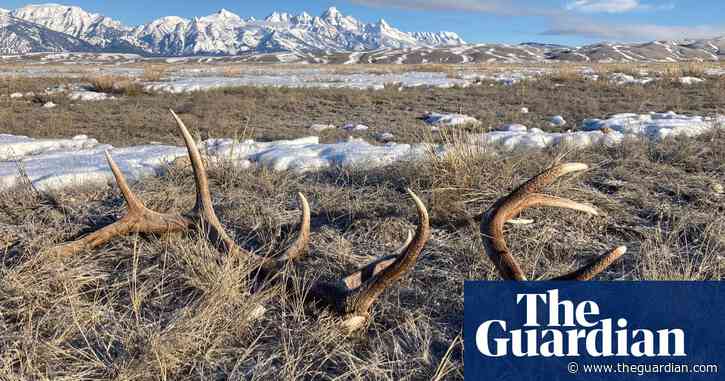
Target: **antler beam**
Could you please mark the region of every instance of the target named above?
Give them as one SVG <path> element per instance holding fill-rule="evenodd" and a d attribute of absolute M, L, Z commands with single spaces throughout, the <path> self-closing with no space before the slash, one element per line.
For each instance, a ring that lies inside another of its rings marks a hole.
<path fill-rule="evenodd" d="M 370 308 L 383 291 L 411 271 L 431 235 L 428 212 L 424 204 L 417 195 L 408 189 L 408 193 L 415 203 L 419 219 L 419 223 L 415 234 L 412 238 L 409 232 L 408 238 L 397 254 L 384 257 L 374 261 L 334 283 L 318 283 L 313 285 L 310 291 L 310 295 L 313 299 L 321 301 L 331 307 L 344 317 L 343 327 L 349 332 L 359 330 L 366 324 L 370 317 Z"/>
<path fill-rule="evenodd" d="M 512 254 L 506 243 L 503 231 L 504 224 L 521 213 L 525 209 L 537 207 L 550 207 L 570 209 L 593 215 L 600 215 L 594 207 L 570 200 L 539 193 L 559 178 L 567 174 L 587 170 L 589 166 L 579 163 L 568 163 L 551 167 L 528 181 L 512 192 L 507 196 L 500 199 L 483 215 L 480 227 L 485 250 L 503 278 L 507 280 L 525 281 L 526 277 L 517 261 Z M 626 253 L 626 247 L 618 247 L 612 251 L 599 257 L 580 269 L 569 274 L 555 278 L 555 280 L 589 280 L 600 273 Z"/>

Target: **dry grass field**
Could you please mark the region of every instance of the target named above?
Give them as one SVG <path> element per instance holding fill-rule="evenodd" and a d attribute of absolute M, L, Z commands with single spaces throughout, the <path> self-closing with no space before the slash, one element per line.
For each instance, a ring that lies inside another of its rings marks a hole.
<path fill-rule="evenodd" d="M 312 204 L 312 232 L 309 254 L 281 275 L 291 281 L 260 289 L 253 287 L 253 267 L 222 255 L 197 233 L 119 237 L 101 248 L 61 259 L 40 255 L 50 246 L 73 239 L 116 220 L 123 214 L 124 203 L 116 187 L 40 195 L 29 187 L 0 195 L 0 380 L 278 380 L 282 379 L 359 380 L 462 380 L 463 280 L 498 280 L 497 272 L 482 250 L 477 217 L 497 199 L 554 162 L 586 162 L 592 169 L 552 185 L 550 193 L 595 205 L 605 214 L 597 218 L 560 210 L 531 210 L 524 213 L 534 224 L 507 226 L 508 243 L 531 279 L 541 279 L 575 269 L 598 254 L 621 244 L 630 251 L 597 279 L 606 280 L 721 280 L 725 275 L 725 135 L 723 129 L 698 137 L 657 142 L 627 141 L 622 146 L 565 152 L 557 149 L 503 156 L 463 151 L 429 161 L 399 164 L 374 170 L 338 169 L 302 175 L 258 169 L 210 167 L 211 190 L 218 216 L 238 244 L 261 255 L 274 255 L 295 235 L 299 213 L 294 193 L 303 191 Z M 58 108 L 43 110 L 39 101 L 0 99 L 0 132 L 40 137 L 65 137 L 82 133 L 118 146 L 154 141 L 181 143 L 165 111 L 169 107 L 179 111 L 198 135 L 216 137 L 242 136 L 268 140 L 304 136 L 310 123 L 367 123 L 374 131 L 392 131 L 406 142 L 425 138 L 418 118 L 425 110 L 464 112 L 480 119 L 484 130 L 509 121 L 544 127 L 548 116 L 559 114 L 572 121 L 619 112 L 673 111 L 706 114 L 725 112 L 725 80 L 712 80 L 691 87 L 667 82 L 645 86 L 615 86 L 559 77 L 509 86 L 480 86 L 463 89 L 425 89 L 370 91 L 336 90 L 231 89 L 181 95 L 138 94 L 113 101 L 80 103 L 53 97 Z M 408 186 L 422 197 L 431 215 L 432 237 L 412 272 L 385 292 L 373 308 L 373 319 L 363 331 L 348 337 L 339 329 L 340 319 L 328 310 L 302 303 L 313 280 L 334 279 L 397 248 L 417 222 L 414 205 L 404 191 Z M 194 204 L 194 184 L 190 168 L 170 168 L 166 175 L 134 185 L 134 189 L 154 211 L 185 210 Z M 59 80 L 31 79 L 0 82 L 0 92 L 39 91 Z M 329 142 L 342 137 L 337 132 L 322 136 Z M 519 108 L 529 107 L 531 114 L 517 114 Z"/>
<path fill-rule="evenodd" d="M 651 84 L 622 86 L 604 81 L 589 81 L 562 72 L 537 81 L 525 81 L 512 86 L 491 83 L 467 88 L 439 89 L 412 88 L 400 91 L 395 87 L 380 91 L 323 89 L 232 88 L 184 94 L 146 94 L 124 78 L 117 81 L 131 93 L 114 100 L 91 102 L 72 101 L 63 95 L 39 95 L 32 99 L 0 97 L 0 132 L 39 137 L 64 137 L 85 134 L 116 147 L 154 142 L 182 144 L 165 110 L 172 108 L 199 130 L 201 137 L 246 137 L 264 141 L 294 138 L 315 134 L 307 128 L 314 123 L 342 125 L 349 122 L 366 124 L 370 129 L 354 136 L 370 138 L 377 132 L 393 132 L 398 142 L 416 142 L 430 137 L 420 119 L 426 111 L 464 113 L 477 118 L 483 123 L 476 131 L 485 131 L 509 123 L 519 123 L 549 131 L 548 120 L 552 115 L 561 115 L 570 122 L 579 123 L 586 118 L 600 118 L 615 113 L 631 112 L 670 111 L 702 115 L 725 114 L 725 77 L 712 77 L 700 84 L 685 85 L 669 80 L 657 81 Z M 69 79 L 28 78 L 0 79 L 0 94 L 8 95 L 16 92 L 41 94 L 49 86 L 73 81 Z M 320 134 L 322 142 L 334 142 L 349 135 L 338 130 L 327 130 Z M 112 78 L 94 78 L 102 89 L 112 89 Z M 48 101 L 56 102 L 57 108 L 43 110 L 42 105 Z M 530 109 L 528 114 L 519 113 L 522 106 Z"/>

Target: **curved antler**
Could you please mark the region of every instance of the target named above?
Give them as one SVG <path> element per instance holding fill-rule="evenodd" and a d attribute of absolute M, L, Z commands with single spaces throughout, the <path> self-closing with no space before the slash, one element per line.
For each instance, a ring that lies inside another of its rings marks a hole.
<path fill-rule="evenodd" d="M 518 263 L 511 253 L 506 243 L 503 231 L 504 223 L 528 208 L 539 207 L 551 207 L 571 209 L 594 215 L 600 215 L 594 207 L 576 202 L 571 200 L 538 193 L 561 177 L 569 173 L 587 170 L 589 166 L 579 163 L 568 163 L 555 166 L 548 169 L 526 182 L 507 196 L 500 199 L 483 215 L 480 228 L 486 252 L 504 279 L 524 281 L 526 278 Z M 618 247 L 612 251 L 599 257 L 580 269 L 569 274 L 555 278 L 555 280 L 588 280 L 597 275 L 626 253 L 626 247 Z"/>
<path fill-rule="evenodd" d="M 124 176 L 107 151 L 106 157 L 115 179 L 127 204 L 128 212 L 122 219 L 80 239 L 51 249 L 51 254 L 70 255 L 100 246 L 115 237 L 135 233 L 161 233 L 186 230 L 197 223 L 205 228 L 206 237 L 232 255 L 241 254 L 249 257 L 268 270 L 278 269 L 289 260 L 294 260 L 303 255 L 308 245 L 310 233 L 310 210 L 308 202 L 302 194 L 298 194 L 302 208 L 300 232 L 296 240 L 280 259 L 260 257 L 238 246 L 226 232 L 214 211 L 208 183 L 208 176 L 199 151 L 191 135 L 181 119 L 173 111 L 169 110 L 174 118 L 185 142 L 194 174 L 196 191 L 196 202 L 194 208 L 184 215 L 176 214 L 161 214 L 146 208 L 140 200 L 131 190 Z"/>
<path fill-rule="evenodd" d="M 419 224 L 413 237 L 408 233 L 408 238 L 403 246 L 395 254 L 380 258 L 359 269 L 334 283 L 321 282 L 313 285 L 310 291 L 311 297 L 328 305 L 345 317 L 343 327 L 349 332 L 356 331 L 363 327 L 370 317 L 369 309 L 383 291 L 410 271 L 413 267 L 430 237 L 430 229 L 428 212 L 425 206 L 415 193 L 408 189 L 407 191 L 415 203 L 419 218 Z"/>
<path fill-rule="evenodd" d="M 173 110 L 169 110 L 175 120 L 185 142 L 194 174 L 197 192 L 196 203 L 190 214 L 192 218 L 205 222 L 207 238 L 216 243 L 220 244 L 226 252 L 233 255 L 240 254 L 253 258 L 269 270 L 277 269 L 289 260 L 294 260 L 303 255 L 309 241 L 310 227 L 310 208 L 304 194 L 298 193 L 302 210 L 299 236 L 281 258 L 277 259 L 262 257 L 248 251 L 238 246 L 234 241 L 225 231 L 214 210 L 208 184 L 208 176 L 199 151 L 191 135 L 183 122 Z"/>

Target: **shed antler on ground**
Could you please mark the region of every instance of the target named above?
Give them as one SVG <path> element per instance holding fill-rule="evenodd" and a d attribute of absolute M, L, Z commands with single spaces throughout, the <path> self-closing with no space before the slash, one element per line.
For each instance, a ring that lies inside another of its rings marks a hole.
<path fill-rule="evenodd" d="M 242 248 L 228 235 L 214 212 L 207 173 L 200 153 L 191 135 L 181 119 L 171 111 L 186 144 L 195 179 L 196 199 L 194 207 L 186 213 L 159 213 L 146 208 L 143 203 L 131 190 L 121 171 L 108 152 L 106 156 L 116 181 L 127 204 L 128 212 L 122 219 L 75 241 L 52 248 L 49 253 L 62 256 L 71 255 L 103 245 L 115 237 L 137 233 L 163 233 L 189 230 L 197 226 L 201 227 L 205 237 L 228 255 L 241 256 L 251 261 L 260 269 L 256 274 L 268 279 L 284 270 L 286 265 L 299 259 L 306 253 L 310 237 L 310 207 L 303 193 L 298 195 L 302 211 L 298 236 L 285 252 L 275 257 L 263 257 Z M 428 213 L 424 204 L 412 191 L 406 190 L 416 205 L 419 222 L 415 235 L 410 235 L 404 245 L 394 254 L 380 258 L 334 282 L 316 282 L 311 285 L 306 300 L 329 307 L 343 317 L 343 328 L 351 332 L 363 328 L 369 320 L 371 307 L 383 291 L 411 271 L 431 235 Z M 584 164 L 571 163 L 558 165 L 548 169 L 525 183 L 508 195 L 498 200 L 482 217 L 481 231 L 486 252 L 504 279 L 511 280 L 526 280 L 524 273 L 507 246 L 503 233 L 504 224 L 527 208 L 538 207 L 554 207 L 572 209 L 598 216 L 598 211 L 593 207 L 570 200 L 538 193 L 562 176 L 589 168 Z M 563 280 L 589 280 L 600 273 L 626 252 L 626 247 L 620 247 L 600 257 L 578 270 L 554 279 Z"/>
<path fill-rule="evenodd" d="M 171 111 L 185 142 L 194 174 L 196 190 L 196 204 L 188 213 L 158 213 L 147 208 L 131 190 L 120 169 L 107 151 L 106 157 L 116 181 L 127 204 L 128 212 L 122 219 L 75 241 L 54 247 L 50 251 L 51 255 L 67 256 L 98 247 L 119 236 L 138 233 L 164 233 L 188 230 L 201 225 L 206 238 L 228 254 L 244 256 L 259 265 L 261 275 L 271 276 L 283 270 L 286 264 L 302 257 L 307 250 L 310 237 L 310 208 L 307 200 L 303 194 L 298 194 L 302 212 L 298 236 L 293 243 L 282 255 L 275 257 L 263 257 L 239 247 L 227 233 L 214 212 L 207 173 L 200 153 L 191 135 L 181 119 Z M 370 316 L 369 310 L 380 294 L 412 269 L 430 236 L 429 218 L 424 204 L 411 190 L 407 191 L 415 203 L 419 218 L 419 224 L 414 236 L 410 236 L 403 247 L 395 254 L 380 258 L 335 282 L 317 282 L 310 287 L 309 300 L 326 305 L 344 317 L 343 326 L 347 331 L 355 331 L 365 326 Z"/>
<path fill-rule="evenodd" d="M 526 277 L 517 261 L 507 246 L 503 231 L 504 224 L 521 213 L 525 209 L 537 207 L 553 207 L 570 209 L 594 215 L 600 215 L 594 207 L 566 199 L 539 193 L 559 178 L 570 173 L 588 170 L 588 165 L 579 163 L 568 163 L 551 167 L 528 181 L 506 196 L 500 199 L 483 215 L 480 228 L 485 250 L 488 256 L 492 260 L 502 277 L 507 280 L 525 281 Z M 626 253 L 626 247 L 621 246 L 608 253 L 601 256 L 576 271 L 553 279 L 554 280 L 589 280 L 603 271 L 619 258 Z"/>

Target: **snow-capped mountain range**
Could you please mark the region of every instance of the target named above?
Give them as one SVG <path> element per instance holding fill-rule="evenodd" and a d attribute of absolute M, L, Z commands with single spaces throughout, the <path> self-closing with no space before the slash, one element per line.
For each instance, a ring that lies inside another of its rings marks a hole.
<path fill-rule="evenodd" d="M 409 33 L 398 30 L 383 20 L 373 23 L 364 23 L 331 7 L 319 16 L 312 16 L 305 12 L 297 15 L 275 12 L 263 20 L 242 17 L 224 9 L 207 16 L 189 19 L 173 16 L 163 17 L 143 25 L 129 27 L 109 17 L 88 12 L 79 7 L 54 4 L 28 5 L 14 10 L 0 10 L 0 28 L 13 35 L 14 41 L 26 41 L 18 45 L 17 54 L 25 53 L 28 46 L 34 45 L 36 51 L 42 51 L 43 40 L 35 30 L 31 35 L 23 35 L 15 25 L 32 23 L 53 32 L 65 34 L 72 38 L 69 48 L 77 49 L 84 43 L 90 45 L 92 50 L 115 52 L 132 52 L 152 55 L 171 56 L 206 55 L 235 55 L 247 52 L 342 52 L 423 47 L 455 46 L 466 43 L 457 34 L 450 32 L 428 33 Z M 0 49 L 7 52 L 12 50 L 9 41 L 0 41 Z M 46 51 L 68 50 L 51 43 Z"/>
<path fill-rule="evenodd" d="M 624 44 L 602 43 L 576 47 L 536 43 L 510 44 L 468 44 L 454 32 L 403 32 L 383 20 L 373 23 L 364 23 L 331 7 L 319 16 L 313 16 L 305 12 L 295 15 L 276 11 L 264 19 L 245 18 L 223 9 L 211 15 L 189 19 L 175 16 L 163 17 L 140 26 L 127 26 L 107 16 L 88 12 L 79 7 L 54 4 L 27 5 L 15 10 L 0 9 L 0 55 L 22 55 L 41 52 L 112 53 L 135 53 L 146 57 L 163 56 L 228 56 L 246 62 L 370 63 L 396 63 L 407 64 L 430 63 L 520 62 L 543 61 L 614 62 L 647 62 L 710 61 L 725 60 L 725 37 L 698 40 L 662 41 Z"/>

